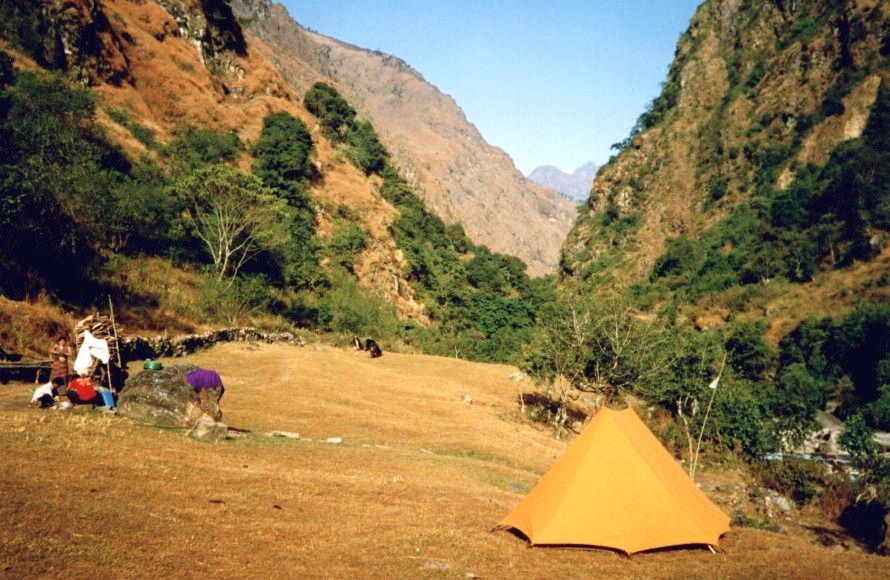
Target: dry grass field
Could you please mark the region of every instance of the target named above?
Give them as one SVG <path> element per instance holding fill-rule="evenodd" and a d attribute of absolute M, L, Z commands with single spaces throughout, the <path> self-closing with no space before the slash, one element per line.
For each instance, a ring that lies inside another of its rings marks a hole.
<path fill-rule="evenodd" d="M 530 548 L 511 534 L 490 531 L 566 447 L 549 433 L 522 420 L 516 407 L 519 384 L 508 380 L 511 367 L 388 353 L 376 360 L 338 348 L 226 344 L 187 359 L 219 370 L 228 384 L 223 406 L 225 423 L 247 432 L 224 442 L 195 442 L 180 432 L 139 425 L 128 420 L 87 411 L 42 411 L 25 407 L 31 385 L 0 385 L 0 571 L 10 577 L 54 576 L 97 577 L 489 577 L 500 578 L 621 577 L 727 577 L 874 578 L 890 576 L 890 559 L 850 552 L 836 553 L 791 536 L 741 528 L 726 536 L 717 555 L 703 550 L 679 550 L 637 555 L 630 559 L 605 551 Z M 268 430 L 299 431 L 301 440 L 264 437 Z M 328 437 L 343 437 L 341 444 L 324 443 Z M 474 403 L 460 402 L 467 393 Z"/>

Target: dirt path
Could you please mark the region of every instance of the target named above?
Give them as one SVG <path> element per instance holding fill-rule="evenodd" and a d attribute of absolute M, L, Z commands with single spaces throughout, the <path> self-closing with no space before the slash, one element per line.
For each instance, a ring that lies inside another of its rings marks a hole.
<path fill-rule="evenodd" d="M 521 421 L 515 406 L 519 385 L 507 379 L 512 367 L 468 363 L 444 358 L 390 354 L 376 361 L 346 350 L 226 344 L 187 359 L 219 370 L 226 381 L 225 422 L 253 432 L 230 442 L 210 443 L 189 440 L 179 432 L 136 425 L 122 418 L 21 408 L 30 385 L 0 387 L 0 569 L 13 578 L 34 575 L 220 577 L 368 576 L 405 577 L 582 577 L 605 576 L 668 577 L 888 577 L 890 560 L 860 554 L 831 552 L 797 538 L 742 528 L 725 537 L 719 554 L 694 549 L 639 555 L 630 560 L 602 551 L 531 549 L 510 534 L 489 531 L 517 502 L 565 446 L 547 433 Z M 296 431 L 314 441 L 265 438 L 258 433 L 272 429 Z M 340 445 L 318 442 L 329 437 L 343 437 Z M 466 393 L 475 400 L 470 406 L 460 401 Z"/>

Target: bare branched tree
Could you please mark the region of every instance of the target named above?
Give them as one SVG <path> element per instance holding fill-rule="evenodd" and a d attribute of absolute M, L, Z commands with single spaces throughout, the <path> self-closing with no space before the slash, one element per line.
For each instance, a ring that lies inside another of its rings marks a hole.
<path fill-rule="evenodd" d="M 245 263 L 261 251 L 274 249 L 282 246 L 288 241 L 287 224 L 289 217 L 287 202 L 279 198 L 256 177 L 233 167 L 218 165 L 199 169 L 179 183 L 178 191 L 185 202 L 186 219 L 194 228 L 195 234 L 204 244 L 217 270 L 220 282 L 228 277 L 230 284 Z"/>

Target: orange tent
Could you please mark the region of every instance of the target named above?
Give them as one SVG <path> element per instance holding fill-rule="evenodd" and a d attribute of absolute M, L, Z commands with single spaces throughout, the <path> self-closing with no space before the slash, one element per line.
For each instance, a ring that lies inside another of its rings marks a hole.
<path fill-rule="evenodd" d="M 513 529 L 525 536 L 532 545 L 572 545 L 615 549 L 628 554 L 660 548 L 688 545 L 717 545 L 720 536 L 729 531 L 729 519 L 697 487 L 632 409 L 618 410 L 602 408 L 578 437 L 511 514 L 499 524 L 498 529 Z"/>

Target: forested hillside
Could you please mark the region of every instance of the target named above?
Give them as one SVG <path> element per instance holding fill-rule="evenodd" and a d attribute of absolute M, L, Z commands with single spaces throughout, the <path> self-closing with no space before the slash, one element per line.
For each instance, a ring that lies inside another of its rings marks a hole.
<path fill-rule="evenodd" d="M 425 350 L 486 360 L 515 360 L 534 323 L 536 304 L 547 291 L 548 282 L 529 280 L 522 262 L 471 243 L 459 224 L 447 226 L 428 210 L 394 165 L 372 126 L 331 86 L 316 83 L 305 95 L 295 93 L 262 56 L 269 49 L 244 31 L 225 2 L 164 0 L 159 2 L 47 2 L 35 7 L 0 1 L 4 25 L 0 82 L 0 189 L 0 222 L 6 234 L 0 242 L 0 291 L 7 299 L 47 302 L 43 320 L 28 321 L 10 301 L 4 302 L 3 343 L 20 351 L 65 326 L 54 304 L 80 312 L 114 298 L 124 323 L 131 327 L 179 331 L 222 324 L 258 323 L 270 326 L 291 325 L 366 336 Z"/>
<path fill-rule="evenodd" d="M 890 501 L 887 465 L 878 461 L 870 429 L 890 429 L 890 269 L 890 141 L 890 32 L 886 2 L 810 2 L 710 0 L 700 6 L 679 43 L 663 87 L 598 176 L 562 251 L 559 303 L 544 313 L 525 365 L 537 378 L 556 379 L 552 391 L 568 409 L 579 392 L 591 392 L 606 400 L 632 395 L 668 410 L 670 418 L 661 436 L 690 458 L 698 432 L 714 450 L 756 460 L 771 452 L 794 450 L 820 427 L 815 421 L 820 410 L 848 420 L 848 434 L 842 442 Z M 791 466 L 780 476 L 810 481 L 817 468 Z M 567 411 L 549 411 L 552 421 L 568 421 Z"/>

